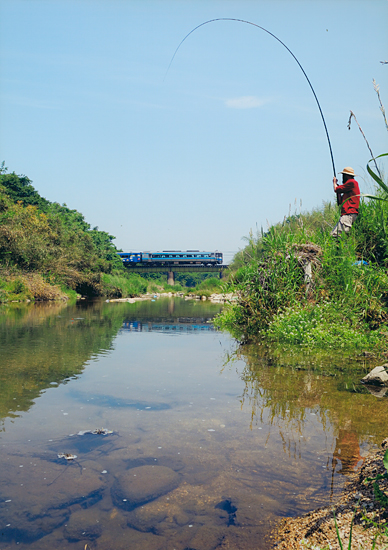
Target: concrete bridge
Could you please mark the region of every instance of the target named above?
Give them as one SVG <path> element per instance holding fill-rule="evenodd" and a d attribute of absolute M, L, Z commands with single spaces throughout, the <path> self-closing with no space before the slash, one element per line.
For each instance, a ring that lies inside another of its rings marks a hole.
<path fill-rule="evenodd" d="M 137 266 L 130 266 L 126 265 L 128 271 L 141 274 L 142 273 L 165 273 L 167 276 L 167 283 L 172 286 L 175 284 L 175 273 L 213 273 L 219 273 L 219 277 L 223 279 L 224 272 L 230 267 L 227 265 L 216 265 L 210 266 L 194 265 L 190 264 L 184 265 L 158 266 L 151 266 L 147 265 Z"/>

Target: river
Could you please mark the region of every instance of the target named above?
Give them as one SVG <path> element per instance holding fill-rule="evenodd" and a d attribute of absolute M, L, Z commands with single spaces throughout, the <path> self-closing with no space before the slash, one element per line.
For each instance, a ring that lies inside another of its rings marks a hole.
<path fill-rule="evenodd" d="M 210 322 L 222 306 L 209 303 L 162 298 L 152 301 L 131 303 L 81 302 L 75 305 L 57 304 L 11 305 L 0 308 L 0 550 L 20 549 L 103 550 L 211 550 L 218 549 L 265 550 L 271 546 L 267 537 L 269 529 L 280 517 L 297 515 L 328 503 L 342 487 L 347 474 L 362 464 L 363 456 L 386 436 L 387 396 L 374 396 L 357 382 L 375 364 L 360 357 L 329 353 L 318 355 L 296 350 L 272 350 L 264 346 L 240 346 L 227 334 L 216 331 Z"/>

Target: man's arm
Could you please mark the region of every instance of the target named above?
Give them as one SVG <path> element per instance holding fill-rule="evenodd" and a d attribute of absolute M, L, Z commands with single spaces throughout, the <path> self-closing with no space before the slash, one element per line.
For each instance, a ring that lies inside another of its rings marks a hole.
<path fill-rule="evenodd" d="M 342 194 L 347 193 L 353 190 L 354 188 L 354 182 L 353 180 L 349 180 L 343 184 L 338 186 L 336 182 L 334 186 L 334 179 L 337 180 L 335 179 L 337 178 L 333 178 L 333 182 L 334 190 L 336 193 L 340 193 Z"/>

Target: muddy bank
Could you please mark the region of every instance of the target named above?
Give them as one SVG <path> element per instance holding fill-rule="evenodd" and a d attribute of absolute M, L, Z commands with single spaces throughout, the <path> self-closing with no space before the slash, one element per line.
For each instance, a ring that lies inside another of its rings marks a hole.
<path fill-rule="evenodd" d="M 335 548 L 339 548 L 333 513 L 335 514 L 342 544 L 347 547 L 352 519 L 355 510 L 352 538 L 352 549 L 357 550 L 372 548 L 373 541 L 377 534 L 376 549 L 387 548 L 388 540 L 388 507 L 379 502 L 384 498 L 388 499 L 388 479 L 379 479 L 378 485 L 382 495 L 379 500 L 376 496 L 373 487 L 373 483 L 366 478 L 374 478 L 379 474 L 384 474 L 386 471 L 383 464 L 383 456 L 388 447 L 388 438 L 382 442 L 382 449 L 370 454 L 364 461 L 363 465 L 357 472 L 351 475 L 340 497 L 329 506 L 315 510 L 299 517 L 283 519 L 271 533 L 272 548 L 279 550 L 289 550 Z"/>

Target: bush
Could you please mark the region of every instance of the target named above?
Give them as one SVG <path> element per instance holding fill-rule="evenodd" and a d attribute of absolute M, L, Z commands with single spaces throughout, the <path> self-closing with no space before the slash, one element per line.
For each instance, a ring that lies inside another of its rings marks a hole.
<path fill-rule="evenodd" d="M 45 280 L 51 284 L 64 285 L 83 294 L 97 295 L 101 292 L 100 273 L 111 273 L 118 270 L 124 272 L 122 263 L 112 242 L 114 237 L 87 224 L 82 214 L 63 205 L 52 203 L 39 195 L 28 178 L 14 174 L 5 174 L 0 172 L 0 261 L 5 268 L 26 273 L 40 272 Z"/>
<path fill-rule="evenodd" d="M 325 203 L 320 211 L 290 216 L 281 224 L 271 227 L 267 233 L 260 232 L 255 238 L 250 234 L 247 246 L 232 263 L 233 273 L 227 290 L 237 295 L 236 303 L 226 307 L 216 320 L 217 326 L 231 331 L 236 337 L 251 340 L 261 335 L 280 342 L 319 346 L 373 346 L 378 340 L 379 328 L 388 323 L 388 276 L 386 270 L 388 263 L 387 233 L 388 203 L 372 201 L 362 203 L 359 216 L 349 236 L 343 234 L 337 243 L 330 235 L 331 229 L 335 225 L 338 209 Z M 311 261 L 313 285 L 306 278 L 304 266 Z"/>
<path fill-rule="evenodd" d="M 124 272 L 124 274 L 114 273 L 116 274 L 101 274 L 101 293 L 107 297 L 116 298 L 122 298 L 138 296 L 147 292 L 147 282 L 135 273 L 128 274 Z"/>

